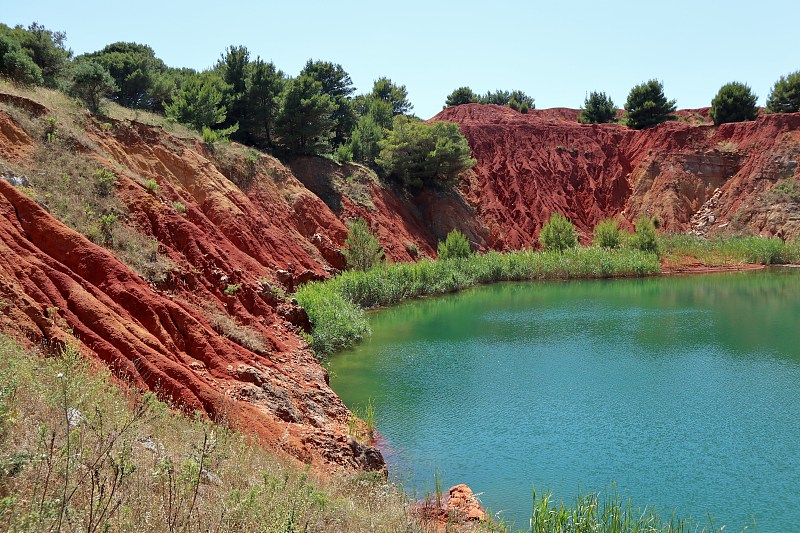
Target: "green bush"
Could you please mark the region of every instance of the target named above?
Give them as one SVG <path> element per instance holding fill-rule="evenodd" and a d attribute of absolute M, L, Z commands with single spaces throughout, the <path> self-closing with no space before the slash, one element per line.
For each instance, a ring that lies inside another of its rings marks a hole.
<path fill-rule="evenodd" d="M 613 219 L 603 219 L 595 226 L 593 234 L 593 241 L 594 245 L 604 248 L 613 249 L 618 248 L 621 244 L 621 234 L 617 220 Z"/>
<path fill-rule="evenodd" d="M 634 235 L 630 238 L 630 246 L 641 251 L 658 254 L 660 249 L 656 228 L 652 218 L 645 215 L 640 215 L 636 220 L 634 225 L 635 229 Z"/>
<path fill-rule="evenodd" d="M 565 217 L 559 213 L 553 213 L 547 223 L 542 227 L 539 237 L 539 241 L 545 251 L 562 251 L 575 247 L 578 243 L 576 230 L 573 224 Z"/>
<path fill-rule="evenodd" d="M 69 89 L 69 94 L 83 101 L 88 108 L 93 113 L 98 113 L 100 109 L 102 98 L 107 97 L 114 93 L 118 89 L 113 79 L 107 69 L 98 62 L 91 60 L 76 61 L 72 70 L 72 82 Z"/>
<path fill-rule="evenodd" d="M 348 224 L 349 234 L 344 243 L 346 247 L 342 252 L 346 260 L 347 268 L 353 270 L 366 270 L 378 265 L 382 262 L 384 255 L 384 251 L 378 240 L 370 230 L 366 222 L 362 217 Z"/>
<path fill-rule="evenodd" d="M 471 103 L 477 103 L 481 98 L 468 87 L 464 86 L 456 89 L 447 96 L 445 106 L 446 107 L 454 106 Z"/>
<path fill-rule="evenodd" d="M 585 99 L 583 107 L 579 116 L 579 122 L 589 124 L 610 123 L 615 120 L 617 112 L 616 106 L 612 100 L 603 92 L 592 91 Z"/>
<path fill-rule="evenodd" d="M 145 179 L 145 188 L 150 194 L 157 195 L 160 188 L 160 186 L 155 179 L 151 178 Z"/>
<path fill-rule="evenodd" d="M 785 76 L 781 76 L 774 85 L 768 97 L 766 105 L 766 109 L 768 113 L 789 113 L 800 112 L 800 71 L 796 71 Z"/>
<path fill-rule="evenodd" d="M 109 170 L 105 168 L 99 168 L 94 172 L 95 185 L 95 189 L 98 195 L 102 197 L 107 197 L 111 195 L 117 183 L 116 176 Z"/>
<path fill-rule="evenodd" d="M 420 120 L 398 115 L 393 122 L 393 130 L 389 132 L 386 138 L 378 143 L 381 150 L 376 162 L 385 169 L 387 173 L 408 187 L 421 188 L 428 184 L 448 185 L 452 183 L 463 173 L 470 169 L 477 163 L 471 156 L 471 150 L 458 125 L 454 123 L 440 121 L 429 124 Z"/>
<path fill-rule="evenodd" d="M 439 241 L 437 252 L 440 260 L 444 260 L 448 259 L 468 257 L 471 253 L 471 247 L 468 239 L 464 234 L 454 228 L 446 237 L 445 242 Z"/>
<path fill-rule="evenodd" d="M 642 129 L 659 124 L 665 121 L 676 119 L 672 114 L 676 109 L 675 100 L 668 101 L 664 94 L 663 85 L 660 81 L 653 79 L 632 88 L 625 105 L 626 115 L 626 124 L 630 127 L 636 129 Z"/>
<path fill-rule="evenodd" d="M 726 123 L 754 120 L 758 115 L 758 109 L 756 105 L 757 97 L 752 92 L 749 86 L 745 84 L 737 82 L 731 82 L 722 86 L 712 101 L 709 113 L 715 125 Z"/>

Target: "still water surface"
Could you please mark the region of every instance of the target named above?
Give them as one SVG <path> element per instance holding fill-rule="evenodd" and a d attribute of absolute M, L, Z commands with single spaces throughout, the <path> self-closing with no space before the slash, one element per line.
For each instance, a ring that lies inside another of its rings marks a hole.
<path fill-rule="evenodd" d="M 348 352 L 335 355 L 330 364 L 332 387 L 352 409 L 372 400 L 390 472 L 420 497 L 433 489 L 434 468 L 439 470 L 445 487 L 464 481 L 480 494 L 484 505 L 526 529 L 531 508 L 531 487 L 552 491 L 556 499 L 572 500 L 579 491 L 604 491 L 612 486 L 635 503 L 702 520 L 709 514 L 733 532 L 755 520 L 760 531 L 795 531 L 800 523 L 800 269 L 779 270 L 623 280 L 500 284 L 476 288 L 459 294 L 407 303 L 371 314 L 372 337 Z"/>

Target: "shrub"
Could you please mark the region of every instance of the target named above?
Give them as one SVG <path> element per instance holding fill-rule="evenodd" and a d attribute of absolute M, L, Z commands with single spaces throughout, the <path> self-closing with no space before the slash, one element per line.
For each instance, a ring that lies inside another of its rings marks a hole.
<path fill-rule="evenodd" d="M 527 114 L 529 111 L 529 106 L 527 102 L 523 102 L 520 106 L 520 110 L 519 108 L 520 113 L 525 114 Z"/>
<path fill-rule="evenodd" d="M 781 76 L 772 89 L 768 97 L 766 105 L 766 109 L 768 113 L 791 113 L 800 111 L 800 71 L 796 71 L 785 76 Z"/>
<path fill-rule="evenodd" d="M 655 225 L 652 218 L 645 215 L 640 215 L 635 222 L 635 232 L 630 241 L 630 246 L 641 251 L 654 253 L 658 254 L 660 249 Z"/>
<path fill-rule="evenodd" d="M 621 235 L 617 220 L 613 219 L 603 219 L 595 226 L 593 234 L 593 242 L 595 245 L 603 248 L 614 249 L 619 247 L 621 243 Z"/>
<path fill-rule="evenodd" d="M 156 180 L 152 178 L 148 178 L 145 182 L 145 189 L 151 194 L 155 195 L 159 192 L 160 187 Z"/>
<path fill-rule="evenodd" d="M 445 106 L 446 107 L 454 106 L 471 103 L 477 103 L 480 99 L 478 95 L 472 91 L 469 87 L 464 86 L 456 89 L 447 96 Z"/>
<path fill-rule="evenodd" d="M 539 240 L 542 246 L 545 251 L 558 251 L 562 252 L 577 245 L 577 233 L 573 224 L 565 217 L 559 213 L 553 213 L 548 222 L 543 225 L 539 236 Z"/>
<path fill-rule="evenodd" d="M 385 139 L 379 142 L 380 152 L 376 162 L 386 170 L 389 175 L 400 181 L 407 187 L 420 188 L 430 183 L 445 185 L 453 183 L 458 177 L 476 164 L 476 160 L 471 157 L 471 150 L 458 125 L 454 123 L 440 121 L 431 124 L 399 115 L 394 119 L 393 128 Z"/>
<path fill-rule="evenodd" d="M 346 248 L 341 251 L 345 256 L 347 268 L 354 270 L 367 270 L 381 263 L 384 256 L 384 252 L 378 240 L 370 230 L 364 218 L 360 218 L 348 224 L 349 234 L 344 243 Z"/>
<path fill-rule="evenodd" d="M 113 229 L 115 225 L 118 220 L 118 216 L 112 213 L 110 214 L 106 214 L 99 216 L 98 220 L 100 227 L 101 232 L 103 237 L 106 242 L 113 241 Z"/>
<path fill-rule="evenodd" d="M 174 209 L 183 217 L 186 217 L 187 209 L 186 205 L 179 201 L 174 201 L 173 204 Z"/>
<path fill-rule="evenodd" d="M 95 183 L 95 189 L 98 195 L 102 197 L 107 197 L 112 193 L 117 182 L 116 177 L 112 172 L 105 168 L 100 168 L 94 173 Z"/>
<path fill-rule="evenodd" d="M 610 123 L 615 120 L 617 112 L 616 106 L 612 100 L 603 92 L 592 91 L 585 99 L 583 107 L 579 116 L 579 122 L 589 124 Z"/>
<path fill-rule="evenodd" d="M 626 113 L 626 122 L 629 127 L 636 129 L 642 129 L 659 124 L 668 120 L 674 120 L 675 116 L 671 115 L 676 109 L 675 100 L 668 101 L 664 94 L 663 85 L 660 81 L 653 79 L 631 88 L 625 107 Z"/>
<path fill-rule="evenodd" d="M 228 284 L 224 290 L 223 293 L 226 295 L 230 296 L 234 295 L 241 289 L 242 285 L 242 283 L 238 283 L 234 284 Z"/>
<path fill-rule="evenodd" d="M 4 74 L 16 82 L 25 85 L 39 85 L 43 84 L 43 79 L 41 70 L 25 52 L 21 50 L 14 50 L 6 53 L 0 60 L 3 64 L 0 73 Z"/>
<path fill-rule="evenodd" d="M 758 109 L 756 105 L 757 98 L 752 92 L 749 86 L 745 84 L 737 82 L 732 82 L 722 86 L 712 101 L 709 113 L 715 125 L 726 123 L 754 120 L 758 115 Z"/>
<path fill-rule="evenodd" d="M 19 42 L 9 35 L 0 34 L 0 76 L 6 76 L 18 83 L 27 85 L 34 84 L 43 84 L 42 70 L 21 47 Z"/>
<path fill-rule="evenodd" d="M 454 228 L 452 231 L 448 233 L 444 242 L 439 241 L 437 250 L 439 258 L 443 260 L 447 259 L 468 257 L 471 253 L 471 247 L 468 239 L 464 234 Z"/>
<path fill-rule="evenodd" d="M 114 93 L 118 88 L 108 70 L 99 63 L 92 60 L 82 60 L 75 63 L 72 72 L 72 82 L 69 88 L 69 94 L 82 100 L 89 110 L 93 113 L 98 113 L 100 110 L 102 98 L 107 97 Z"/>

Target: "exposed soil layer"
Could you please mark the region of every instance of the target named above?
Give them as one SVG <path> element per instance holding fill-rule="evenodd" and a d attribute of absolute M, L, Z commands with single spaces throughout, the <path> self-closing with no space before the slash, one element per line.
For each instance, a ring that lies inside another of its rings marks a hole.
<path fill-rule="evenodd" d="M 343 248 L 348 220 L 364 216 L 394 262 L 435 255 L 437 242 L 455 227 L 468 235 L 475 249 L 508 249 L 532 245 L 544 221 L 556 210 L 573 219 L 586 243 L 597 220 L 619 215 L 627 224 L 641 213 L 659 216 L 663 230 L 715 234 L 735 229 L 789 238 L 800 235 L 797 185 L 800 150 L 800 115 L 770 115 L 751 122 L 717 127 L 678 121 L 640 132 L 613 125 L 580 125 L 574 109 L 536 110 L 524 115 L 500 106 L 465 105 L 444 110 L 436 119 L 459 122 L 478 162 L 456 190 L 429 190 L 414 194 L 380 182 L 372 171 L 360 165 L 339 165 L 323 158 L 297 158 L 287 163 L 237 146 L 212 147 L 139 122 L 82 116 L 83 139 L 70 139 L 70 146 L 116 176 L 115 196 L 125 208 L 119 223 L 158 242 L 158 250 L 171 264 L 164 279 L 146 281 L 112 253 L 58 221 L 24 189 L 0 180 L 0 331 L 32 343 L 78 342 L 84 354 L 104 363 L 135 386 L 154 390 L 183 410 L 199 410 L 259 436 L 266 443 L 296 459 L 319 467 L 384 468 L 379 451 L 347 437 L 349 411 L 329 387 L 326 373 L 300 336 L 310 325 L 304 311 L 287 296 L 298 283 L 328 277 L 344 267 Z M 0 103 L 31 118 L 18 123 L 11 112 L 0 110 L 0 162 L 8 172 L 37 177 L 36 152 L 48 149 L 40 134 L 29 129 L 54 111 L 20 96 L 4 95 Z M 708 114 L 695 109 L 683 115 L 700 124 Z"/>
<path fill-rule="evenodd" d="M 473 178 L 462 182 L 461 191 L 478 213 L 478 218 L 489 230 L 488 246 L 498 249 L 517 248 L 534 244 L 543 223 L 556 211 L 568 216 L 578 227 L 583 243 L 590 241 L 592 228 L 601 218 L 617 216 L 630 223 L 640 214 L 659 217 L 662 231 L 694 231 L 703 235 L 735 231 L 790 238 L 800 236 L 800 212 L 796 196 L 771 192 L 783 180 L 792 180 L 789 189 L 797 186 L 800 151 L 800 114 L 763 115 L 755 121 L 715 127 L 701 122 L 707 115 L 707 108 L 677 113 L 683 119 L 638 132 L 618 125 L 580 125 L 563 109 L 521 114 L 507 107 L 471 104 L 447 108 L 433 119 L 458 122 L 478 161 Z"/>

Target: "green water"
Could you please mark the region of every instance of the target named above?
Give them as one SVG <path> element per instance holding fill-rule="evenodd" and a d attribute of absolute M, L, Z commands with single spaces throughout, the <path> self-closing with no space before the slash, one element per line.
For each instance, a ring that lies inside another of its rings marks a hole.
<path fill-rule="evenodd" d="M 484 505 L 526 528 L 531 507 L 531 488 L 552 490 L 557 499 L 571 500 L 580 491 L 604 491 L 616 483 L 618 491 L 635 502 L 704 521 L 709 513 L 733 532 L 755 519 L 760 532 L 799 531 L 800 521 L 800 270 L 779 270 L 626 280 L 502 284 L 477 288 L 459 294 L 413 302 L 371 314 L 372 337 L 349 352 L 335 355 L 330 362 L 332 387 L 352 409 L 372 398 L 383 450 L 392 473 L 420 497 L 433 488 L 434 469 L 438 467 L 445 487 L 464 481 L 480 494 Z"/>

